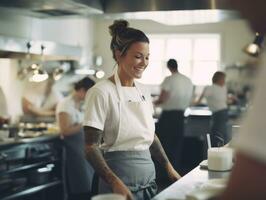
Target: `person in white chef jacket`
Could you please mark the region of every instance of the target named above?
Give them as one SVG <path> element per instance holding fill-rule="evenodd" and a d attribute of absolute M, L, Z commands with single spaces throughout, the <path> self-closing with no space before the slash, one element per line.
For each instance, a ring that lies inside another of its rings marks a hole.
<path fill-rule="evenodd" d="M 62 101 L 57 104 L 56 113 L 56 117 L 58 125 L 59 125 L 61 138 L 63 139 L 63 143 L 66 150 L 66 179 L 68 191 L 68 200 L 88 200 L 91 194 L 93 175 L 94 175 L 94 171 L 91 166 L 86 159 L 84 148 L 85 144 L 83 128 L 82 124 L 83 120 L 84 113 L 83 107 L 83 103 L 86 93 L 95 83 L 94 81 L 87 77 L 85 77 L 74 84 L 74 90 L 69 96 L 65 97 Z"/>
<path fill-rule="evenodd" d="M 141 78 L 142 74 L 147 66 L 149 59 L 149 39 L 142 31 L 128 26 L 128 22 L 124 20 L 116 20 L 109 28 L 112 38 L 110 47 L 117 65 L 111 77 L 96 84 L 87 95 L 85 101 L 85 108 L 84 125 L 86 145 L 86 151 L 88 159 L 91 163 L 100 178 L 99 183 L 99 193 L 108 193 L 112 192 L 124 195 L 129 200 L 135 199 L 142 200 L 147 200 L 152 198 L 157 192 L 157 186 L 155 182 L 155 168 L 151 156 L 162 164 L 167 173 L 170 180 L 175 181 L 181 178 L 169 161 L 155 133 L 155 127 L 152 115 L 153 108 L 150 95 L 143 85 L 134 80 Z"/>
<path fill-rule="evenodd" d="M 266 183 L 266 150 L 265 146 L 266 142 L 266 122 L 265 118 L 266 108 L 265 104 L 266 100 L 266 94 L 265 90 L 266 86 L 266 54 L 261 55 L 261 70 L 256 84 L 253 102 L 252 109 L 248 111 L 247 115 L 240 130 L 238 138 L 235 144 L 236 150 L 236 156 L 235 163 L 233 168 L 226 188 L 222 194 L 214 199 L 225 200 L 266 200 L 266 191 L 265 187 Z M 265 35 L 266 31 L 266 16 L 265 12 L 266 4 L 266 0 L 230 0 L 232 6 L 240 11 L 242 15 L 246 18 L 255 32 Z"/>

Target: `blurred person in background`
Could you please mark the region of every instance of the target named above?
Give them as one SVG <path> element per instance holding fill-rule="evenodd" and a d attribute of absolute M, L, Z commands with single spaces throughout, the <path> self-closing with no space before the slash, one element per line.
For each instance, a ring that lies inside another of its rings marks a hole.
<path fill-rule="evenodd" d="M 75 83 L 73 92 L 69 96 L 65 97 L 62 101 L 58 103 L 56 111 L 56 116 L 58 125 L 59 125 L 61 137 L 64 143 L 66 151 L 66 173 L 68 193 L 68 200 L 88 200 L 91 194 L 92 182 L 94 171 L 86 159 L 85 152 L 85 144 L 83 128 L 82 124 L 83 120 L 84 113 L 82 105 L 87 91 L 95 84 L 94 81 L 87 77 L 86 77 Z"/>
<path fill-rule="evenodd" d="M 54 80 L 51 76 L 47 81 L 40 82 L 34 83 L 36 82 L 29 82 L 27 83 L 23 92 L 22 99 L 22 108 L 24 115 L 25 115 L 32 118 L 33 119 L 36 117 L 54 117 L 55 115 L 56 106 L 59 101 L 62 100 L 63 96 L 61 93 L 54 88 Z"/>
<path fill-rule="evenodd" d="M 169 59 L 167 63 L 167 67 L 171 73 L 171 75 L 165 78 L 161 86 L 161 92 L 158 99 L 153 103 L 157 106 L 162 106 L 162 112 L 159 118 L 157 130 L 156 131 L 161 142 L 170 161 L 173 165 L 176 170 L 180 170 L 180 165 L 184 140 L 184 113 L 186 109 L 190 104 L 193 93 L 193 85 L 190 79 L 178 71 L 178 65 L 176 59 Z"/>
<path fill-rule="evenodd" d="M 227 89 L 225 85 L 225 81 L 226 75 L 224 72 L 218 71 L 216 72 L 215 72 L 212 78 L 212 85 L 210 86 L 206 86 L 203 91 L 199 98 L 195 103 L 195 104 L 199 104 L 202 100 L 205 97 L 207 101 L 207 104 L 209 108 L 212 112 L 211 126 L 210 130 L 211 142 L 212 146 L 215 147 L 221 146 L 229 142 L 230 138 L 228 134 L 228 114 L 227 99 L 228 101 L 227 93 Z"/>

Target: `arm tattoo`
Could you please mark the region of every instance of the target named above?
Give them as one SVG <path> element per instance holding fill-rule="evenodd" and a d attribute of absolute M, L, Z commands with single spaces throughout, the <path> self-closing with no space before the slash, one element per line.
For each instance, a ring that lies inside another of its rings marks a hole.
<path fill-rule="evenodd" d="M 154 140 L 151 146 L 150 147 L 150 151 L 153 158 L 159 162 L 162 166 L 167 166 L 165 165 L 169 163 L 169 161 L 165 152 L 158 138 L 155 133 L 155 135 Z"/>
<path fill-rule="evenodd" d="M 99 147 L 101 143 L 103 131 L 90 127 L 86 126 L 84 126 L 85 140 L 85 151 L 87 159 L 91 164 L 96 172 L 98 173 L 101 178 L 109 184 L 111 184 L 117 177 L 112 171 L 107 164 L 105 160 Z"/>

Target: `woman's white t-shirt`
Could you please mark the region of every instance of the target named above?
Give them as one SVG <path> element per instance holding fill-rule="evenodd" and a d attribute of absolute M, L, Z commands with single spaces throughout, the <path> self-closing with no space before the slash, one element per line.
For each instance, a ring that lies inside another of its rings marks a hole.
<path fill-rule="evenodd" d="M 85 101 L 85 107 L 84 120 L 83 125 L 93 127 L 103 131 L 103 138 L 104 142 L 101 146 L 101 148 L 107 151 L 112 147 L 112 151 L 117 149 L 113 146 L 116 140 L 118 130 L 120 114 L 119 111 L 119 99 L 117 89 L 115 84 L 109 80 L 103 80 L 90 89 L 86 96 Z M 144 95 L 145 100 L 149 102 L 152 109 L 152 104 L 150 94 L 146 88 L 142 84 L 138 84 L 140 92 L 134 87 L 122 87 L 123 96 L 125 101 L 139 102 L 142 101 L 142 95 Z M 122 146 L 127 146 L 127 148 L 121 150 L 141 150 L 148 149 L 147 142 L 142 138 L 143 141 L 139 141 L 137 146 L 135 146 L 136 141 L 126 141 L 127 144 Z M 121 117 L 123 117 L 123 113 L 121 113 Z"/>

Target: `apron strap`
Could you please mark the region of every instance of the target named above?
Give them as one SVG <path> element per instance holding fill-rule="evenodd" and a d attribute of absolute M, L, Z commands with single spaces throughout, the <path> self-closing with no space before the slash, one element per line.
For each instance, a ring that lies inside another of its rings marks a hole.
<path fill-rule="evenodd" d="M 136 192 L 140 192 L 138 191 L 149 189 L 147 190 L 151 189 L 155 189 L 157 188 L 157 184 L 156 184 L 155 180 L 154 180 L 150 182 L 145 185 L 138 185 L 132 186 L 128 186 L 131 191 L 131 192 L 135 193 Z"/>
<path fill-rule="evenodd" d="M 124 99 L 124 97 L 122 93 L 122 87 L 120 79 L 118 75 L 118 66 L 116 66 L 114 71 L 114 75 L 115 83 L 117 90 L 120 101 L 123 101 Z M 135 81 L 134 80 L 134 85 L 138 92 L 142 100 L 145 101 L 145 97 L 144 96 L 141 92 L 138 86 L 138 83 L 137 85 Z"/>
<path fill-rule="evenodd" d="M 158 188 L 156 183 L 154 179 L 153 181 L 152 181 L 145 185 L 141 185 L 131 186 L 128 187 L 132 193 L 144 192 L 143 193 L 143 199 L 151 199 L 152 197 L 156 195 L 157 191 Z"/>

